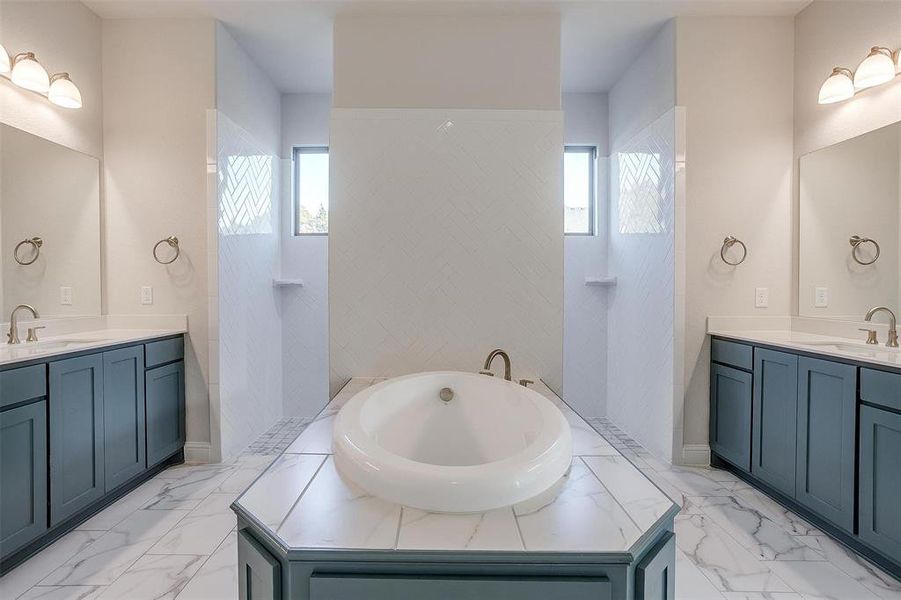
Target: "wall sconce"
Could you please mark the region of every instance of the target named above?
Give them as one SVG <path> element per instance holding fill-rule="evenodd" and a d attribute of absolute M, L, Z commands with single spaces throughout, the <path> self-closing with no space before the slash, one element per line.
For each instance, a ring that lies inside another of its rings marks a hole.
<path fill-rule="evenodd" d="M 835 67 L 830 75 L 821 86 L 818 99 L 818 104 L 829 104 L 843 101 L 851 98 L 860 91 L 892 81 L 901 71 L 901 49 L 893 51 L 887 47 L 873 46 L 869 53 L 853 73 L 849 68 Z"/>
<path fill-rule="evenodd" d="M 0 44 L 0 76 L 8 79 L 17 86 L 37 93 L 47 98 L 52 103 L 63 108 L 82 108 L 82 99 L 79 89 L 70 79 L 68 73 L 57 73 L 51 76 L 36 58 L 34 52 L 24 52 L 17 54 L 11 59 L 5 48 Z"/>

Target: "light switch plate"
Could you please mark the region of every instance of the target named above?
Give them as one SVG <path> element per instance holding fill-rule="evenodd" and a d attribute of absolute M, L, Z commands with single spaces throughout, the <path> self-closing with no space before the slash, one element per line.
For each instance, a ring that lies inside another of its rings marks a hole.
<path fill-rule="evenodd" d="M 69 306 L 73 304 L 73 290 L 71 286 L 60 286 L 60 304 Z"/>
<path fill-rule="evenodd" d="M 769 288 L 756 288 L 755 293 L 755 308 L 767 308 L 769 304 Z"/>
<path fill-rule="evenodd" d="M 153 290 L 152 286 L 141 286 L 141 304 L 146 305 L 153 305 Z"/>
<path fill-rule="evenodd" d="M 816 287 L 815 290 L 815 308 L 824 308 L 828 307 L 828 287 Z"/>

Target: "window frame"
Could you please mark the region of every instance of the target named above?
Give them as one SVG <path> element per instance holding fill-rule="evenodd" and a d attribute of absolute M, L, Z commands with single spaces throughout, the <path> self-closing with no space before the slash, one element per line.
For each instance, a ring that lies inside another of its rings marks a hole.
<path fill-rule="evenodd" d="M 294 146 L 292 152 L 292 173 L 293 177 L 292 194 L 292 232 L 293 236 L 327 236 L 329 232 L 303 232 L 299 231 L 299 225 L 298 216 L 300 213 L 300 198 L 299 194 L 300 178 L 300 155 L 305 154 L 329 154 L 329 146 L 325 145 L 310 145 L 308 146 Z"/>
<path fill-rule="evenodd" d="M 597 223 L 596 219 L 597 211 L 597 190 L 596 186 L 597 178 L 597 168 L 598 148 L 594 145 L 564 145 L 564 154 L 571 153 L 588 154 L 590 159 L 589 178 L 589 228 L 587 232 L 566 232 L 564 223 L 564 236 L 593 236 L 597 235 Z M 565 196 L 564 198 L 564 211 L 565 209 Z"/>

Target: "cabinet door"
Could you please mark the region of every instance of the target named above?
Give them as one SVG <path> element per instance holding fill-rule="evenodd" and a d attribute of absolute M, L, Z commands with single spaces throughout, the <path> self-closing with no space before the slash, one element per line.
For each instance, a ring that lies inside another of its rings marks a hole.
<path fill-rule="evenodd" d="M 152 467 L 173 454 L 183 447 L 185 440 L 184 407 L 185 398 L 184 363 L 181 361 L 146 371 L 146 419 L 147 441 L 147 466 Z"/>
<path fill-rule="evenodd" d="M 745 471 L 750 471 L 751 450 L 752 375 L 747 372 L 714 363 L 711 366 L 711 378 L 710 391 L 711 397 L 710 430 L 711 449 L 719 456 Z"/>
<path fill-rule="evenodd" d="M 901 415 L 864 405 L 860 407 L 859 512 L 859 538 L 867 544 L 889 556 L 896 561 L 901 561 L 901 513 L 898 509 L 901 492 Z"/>
<path fill-rule="evenodd" d="M 46 401 L 41 401 L 0 412 L 0 556 L 6 556 L 41 535 L 47 528 L 47 472 Z"/>
<path fill-rule="evenodd" d="M 790 497 L 794 497 L 795 489 L 798 382 L 798 357 L 790 354 L 762 349 L 755 349 L 754 374 L 754 398 L 752 416 L 752 474 Z"/>
<path fill-rule="evenodd" d="M 50 421 L 50 510 L 51 525 L 56 525 L 104 495 L 103 400 L 102 354 L 94 354 L 50 363 L 49 409 Z"/>
<path fill-rule="evenodd" d="M 849 532 L 853 533 L 855 509 L 855 467 L 857 368 L 850 365 L 801 357 L 798 370 L 799 392 L 797 434 L 797 472 L 796 499 L 816 513 Z"/>
<path fill-rule="evenodd" d="M 146 444 L 145 420 L 144 358 L 143 345 L 110 351 L 103 354 L 103 367 L 105 490 L 109 491 L 144 471 L 146 467 L 145 448 Z"/>
<path fill-rule="evenodd" d="M 282 597 L 280 563 L 264 548 L 245 531 L 241 530 L 238 535 L 239 600 L 278 600 Z M 311 598 L 316 596 L 311 593 Z"/>

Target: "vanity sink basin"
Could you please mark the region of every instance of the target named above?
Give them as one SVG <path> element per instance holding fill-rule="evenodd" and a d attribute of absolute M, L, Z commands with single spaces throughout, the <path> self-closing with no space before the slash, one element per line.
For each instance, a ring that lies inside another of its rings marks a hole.
<path fill-rule="evenodd" d="M 884 353 L 899 353 L 899 348 L 889 348 L 882 344 L 878 345 L 870 345 L 862 343 L 855 343 L 836 341 L 824 341 L 820 342 L 807 342 L 803 345 L 865 356 L 873 356 Z"/>
<path fill-rule="evenodd" d="M 0 346 L 0 357 L 19 357 L 33 355 L 38 355 L 61 350 L 76 349 L 80 346 L 84 346 L 99 343 L 106 341 L 102 339 L 66 339 L 64 340 L 52 340 L 33 342 L 23 342 L 19 344 Z"/>

